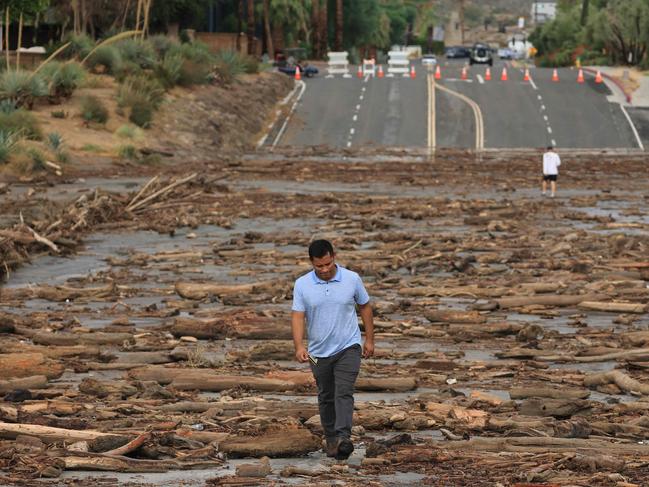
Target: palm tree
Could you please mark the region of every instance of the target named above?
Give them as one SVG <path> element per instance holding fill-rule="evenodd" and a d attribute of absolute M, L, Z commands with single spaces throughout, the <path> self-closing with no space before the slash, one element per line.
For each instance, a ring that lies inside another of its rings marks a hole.
<path fill-rule="evenodd" d="M 306 39 L 308 31 L 308 11 L 302 0 L 273 0 L 270 9 L 270 16 L 272 25 L 274 29 L 274 39 L 277 39 L 279 45 L 284 46 L 286 38 L 286 43 L 293 44 L 300 39 Z"/>
<path fill-rule="evenodd" d="M 321 45 L 320 52 L 324 55 L 328 50 L 328 0 L 323 0 L 320 7 L 319 16 L 320 38 Z"/>
<path fill-rule="evenodd" d="M 270 0 L 263 0 L 263 11 L 264 27 L 267 45 L 267 49 L 268 55 L 271 60 L 274 60 L 275 56 L 272 36 L 272 32 L 270 18 L 270 6 L 269 4 Z"/>
<path fill-rule="evenodd" d="M 321 58 L 323 54 L 321 48 L 321 42 L 320 40 L 321 32 L 319 24 L 319 18 L 320 0 L 312 0 L 311 5 L 311 31 L 312 35 L 311 39 L 311 44 L 313 48 L 313 54 L 314 58 L 319 59 Z"/>
<path fill-rule="evenodd" d="M 343 31 L 344 21 L 343 4 L 343 0 L 336 0 L 336 18 L 335 41 L 335 51 L 342 51 L 343 47 Z"/>

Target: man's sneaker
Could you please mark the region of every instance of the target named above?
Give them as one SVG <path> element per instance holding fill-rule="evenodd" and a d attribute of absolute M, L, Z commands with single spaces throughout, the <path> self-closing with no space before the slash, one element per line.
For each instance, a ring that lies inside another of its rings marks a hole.
<path fill-rule="evenodd" d="M 338 460 L 347 460 L 354 450 L 354 446 L 350 439 L 346 438 L 341 438 L 338 443 L 336 456 L 334 457 Z"/>

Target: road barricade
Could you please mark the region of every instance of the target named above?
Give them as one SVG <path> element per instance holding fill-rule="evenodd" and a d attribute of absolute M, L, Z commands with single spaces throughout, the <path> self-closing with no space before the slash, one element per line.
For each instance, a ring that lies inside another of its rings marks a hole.
<path fill-rule="evenodd" d="M 375 76 L 376 72 L 376 64 L 374 59 L 363 59 L 362 66 L 363 76 L 369 75 L 371 76 Z"/>
<path fill-rule="evenodd" d="M 348 54 L 347 50 L 342 52 L 327 52 L 328 62 L 328 73 L 326 77 L 329 78 L 333 77 L 336 75 L 341 75 L 344 77 L 352 77 L 349 71 Z"/>
<path fill-rule="evenodd" d="M 408 58 L 408 51 L 388 51 L 388 76 L 392 77 L 395 75 L 401 75 L 404 77 L 408 77 L 410 74 L 410 61 Z"/>

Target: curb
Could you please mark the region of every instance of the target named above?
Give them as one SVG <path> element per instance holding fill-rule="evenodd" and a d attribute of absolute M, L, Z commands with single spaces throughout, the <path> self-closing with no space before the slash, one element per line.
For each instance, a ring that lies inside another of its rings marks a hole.
<path fill-rule="evenodd" d="M 627 103 L 632 104 L 632 94 L 626 91 L 622 84 L 618 79 L 603 72 L 601 72 L 602 77 L 603 77 L 614 83 L 622 92 L 626 99 Z M 583 70 L 592 74 L 596 74 L 598 71 L 592 68 L 582 67 Z"/>

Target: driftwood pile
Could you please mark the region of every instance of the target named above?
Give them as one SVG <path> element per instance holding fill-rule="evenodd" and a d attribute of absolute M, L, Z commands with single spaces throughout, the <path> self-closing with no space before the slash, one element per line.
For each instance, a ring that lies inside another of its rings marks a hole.
<path fill-rule="evenodd" d="M 438 156 L 435 163 L 366 161 L 360 156 L 342 163 L 316 154 L 308 162 L 287 153 L 281 161 L 249 159 L 215 169 L 211 177 L 200 171 L 170 179 L 155 177 L 130 194 L 94 192 L 58 209 L 52 203 L 51 220 L 26 218 L 0 233 L 3 260 L 8 270 L 27 257 L 39 266 L 38 253 L 80 249 L 83 237 L 101 229 L 104 238 L 140 232 L 143 245 L 111 251 L 93 250 L 95 268 L 24 285 L 12 283 L 13 271 L 0 294 L 0 483 L 11 485 L 72 470 L 146 473 L 186 469 L 212 469 L 215 475 L 205 485 L 281 485 L 301 479 L 310 486 L 335 480 L 351 485 L 380 485 L 405 471 L 404 482 L 438 485 L 556 485 L 621 486 L 644 485 L 649 469 L 649 306 L 649 233 L 646 167 L 633 158 L 604 161 L 596 156 L 578 156 L 566 164 L 558 199 L 542 199 L 529 172 L 537 157 L 472 159 L 469 155 Z M 375 304 L 377 356 L 363 363 L 358 385 L 353 438 L 359 448 L 348 464 L 332 464 L 322 452 L 314 382 L 308 369 L 294 362 L 290 331 L 290 304 L 293 280 L 310 269 L 304 249 L 315 234 L 335 241 L 340 263 L 362 274 Z M 294 458 L 293 465 L 279 467 L 275 458 Z"/>

